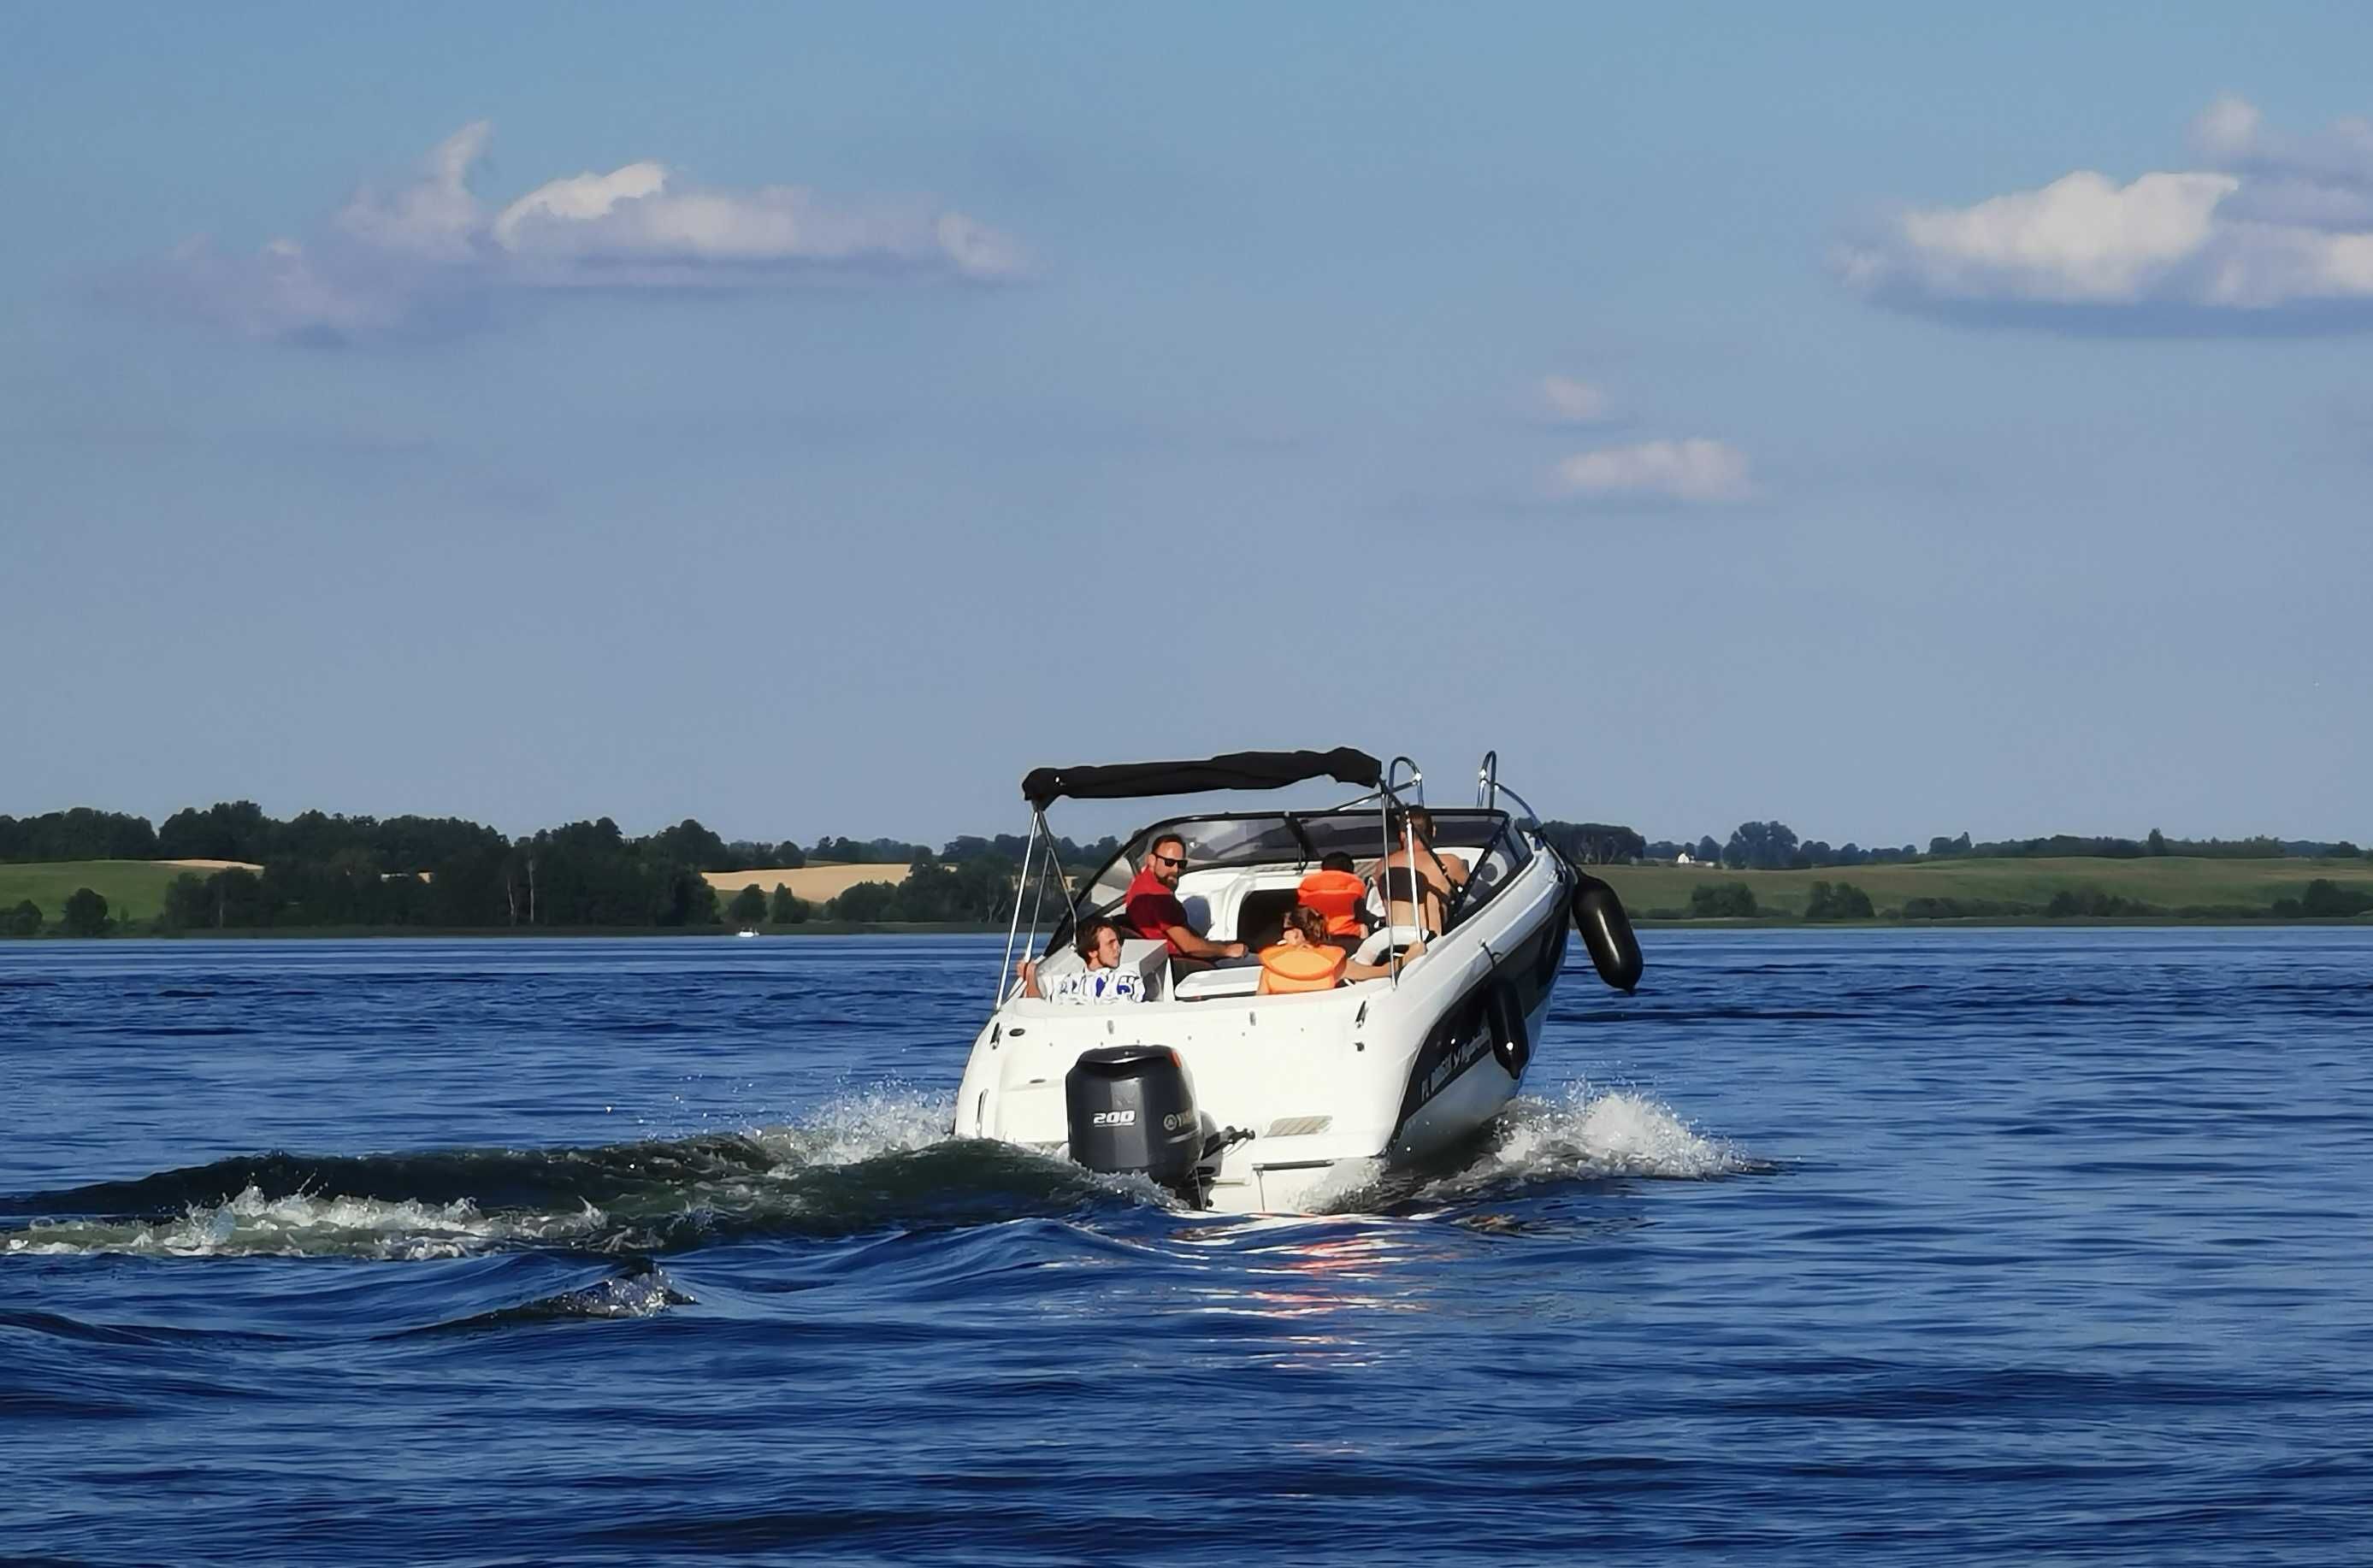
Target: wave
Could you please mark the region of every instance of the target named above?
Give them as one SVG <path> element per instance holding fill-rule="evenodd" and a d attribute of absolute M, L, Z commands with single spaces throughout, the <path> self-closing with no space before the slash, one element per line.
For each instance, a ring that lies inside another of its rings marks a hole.
<path fill-rule="evenodd" d="M 1424 1168 L 1392 1173 L 1372 1164 L 1363 1170 L 1345 1168 L 1324 1188 L 1317 1205 L 1331 1212 L 1409 1211 L 1488 1198 L 1496 1201 L 1544 1194 L 1577 1184 L 1619 1179 L 1705 1180 L 1769 1172 L 1774 1168 L 1723 1140 L 1697 1132 L 1666 1104 L 1630 1089 L 1598 1089 L 1581 1082 L 1555 1100 L 1521 1095 L 1479 1140 L 1450 1159 Z"/>
<path fill-rule="evenodd" d="M 1573 1086 L 1560 1102 L 1521 1099 L 1511 1107 L 1490 1157 L 1502 1171 L 1524 1176 L 1553 1176 L 1561 1179 L 1626 1176 L 1669 1179 L 1699 1180 L 1769 1170 L 1727 1141 L 1697 1132 L 1670 1107 L 1651 1097 L 1628 1090 L 1594 1091 L 1585 1084 Z"/>
<path fill-rule="evenodd" d="M 310 1156 L 275 1151 L 56 1191 L 0 1199 L 0 1217 L 23 1222 L 0 1231 L 0 1256 L 117 1254 L 182 1258 L 321 1257 L 416 1262 L 522 1250 L 645 1257 L 745 1238 L 813 1237 L 1169 1209 L 1174 1202 L 1143 1179 L 1099 1176 L 1062 1160 L 1003 1143 L 947 1138 L 951 1109 L 944 1097 L 893 1088 L 836 1100 L 796 1126 L 596 1146 Z M 1497 1200 L 1606 1178 L 1707 1179 L 1769 1168 L 1687 1126 L 1668 1106 L 1634 1092 L 1575 1087 L 1562 1100 L 1519 1098 L 1482 1137 L 1452 1158 L 1412 1172 L 1364 1162 L 1342 1167 L 1313 1205 L 1326 1213 L 1398 1212 L 1488 1197 Z M 668 1286 L 602 1283 L 550 1309 L 567 1316 L 633 1316 L 668 1305 Z"/>
<path fill-rule="evenodd" d="M 411 1334 L 438 1334 L 475 1331 L 527 1324 L 578 1320 L 649 1318 L 672 1306 L 696 1305 L 696 1298 L 680 1290 L 658 1265 L 644 1261 L 581 1288 L 552 1293 L 463 1317 L 407 1331 Z"/>
<path fill-rule="evenodd" d="M 0 1214 L 29 1222 L 0 1234 L 0 1256 L 113 1253 L 178 1257 L 328 1257 L 419 1261 L 526 1247 L 625 1255 L 669 1252 L 744 1236 L 836 1236 L 884 1228 L 954 1225 L 1156 1201 L 1147 1184 L 1118 1182 L 1011 1145 L 946 1138 L 953 1109 L 943 1098 L 889 1089 L 844 1098 L 799 1126 L 590 1147 L 443 1150 L 409 1153 L 311 1156 L 275 1151 L 158 1173 L 145 1177 L 0 1199 Z"/>

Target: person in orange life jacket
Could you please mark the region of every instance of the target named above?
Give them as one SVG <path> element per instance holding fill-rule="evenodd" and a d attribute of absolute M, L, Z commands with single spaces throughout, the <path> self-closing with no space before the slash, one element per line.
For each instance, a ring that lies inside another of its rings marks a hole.
<path fill-rule="evenodd" d="M 1036 962 L 1025 957 L 1018 965 L 1024 997 L 1082 1004 L 1147 1000 L 1144 978 L 1137 970 L 1121 968 L 1122 939 L 1114 921 L 1097 918 L 1083 924 L 1073 944 L 1083 962 L 1084 969 L 1057 977 L 1047 989 L 1040 986 Z"/>
<path fill-rule="evenodd" d="M 1355 874 L 1353 857 L 1338 850 L 1323 857 L 1320 870 L 1304 878 L 1296 890 L 1300 904 L 1316 911 L 1326 921 L 1326 940 L 1350 953 L 1361 946 L 1366 929 L 1361 916 L 1361 903 L 1366 892 L 1366 883 Z"/>
<path fill-rule="evenodd" d="M 1212 942 L 1192 928 L 1175 890 L 1187 863 L 1184 840 L 1176 835 L 1164 835 L 1152 844 L 1138 873 L 1126 890 L 1124 910 L 1128 922 L 1145 938 L 1167 941 L 1175 969 L 1182 973 L 1223 960 L 1243 958 L 1247 951 L 1241 942 Z"/>
<path fill-rule="evenodd" d="M 1389 966 L 1357 963 L 1345 951 L 1326 940 L 1326 921 L 1315 910 L 1302 905 L 1287 910 L 1280 942 L 1258 954 L 1262 970 L 1257 994 L 1276 994 L 1330 989 L 1348 981 L 1382 977 L 1390 973 Z M 1422 954 L 1421 944 L 1404 955 L 1405 962 Z"/>

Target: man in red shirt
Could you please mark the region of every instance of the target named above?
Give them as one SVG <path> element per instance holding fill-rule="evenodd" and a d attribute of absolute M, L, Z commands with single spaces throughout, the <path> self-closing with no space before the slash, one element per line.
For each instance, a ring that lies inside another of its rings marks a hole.
<path fill-rule="evenodd" d="M 1124 907 L 1127 918 L 1143 938 L 1166 940 L 1172 958 L 1187 960 L 1189 967 L 1198 967 L 1224 958 L 1242 958 L 1247 951 L 1242 942 L 1213 942 L 1192 928 L 1175 890 L 1186 863 L 1185 841 L 1175 835 L 1165 835 L 1154 841 L 1138 873 L 1126 891 Z"/>

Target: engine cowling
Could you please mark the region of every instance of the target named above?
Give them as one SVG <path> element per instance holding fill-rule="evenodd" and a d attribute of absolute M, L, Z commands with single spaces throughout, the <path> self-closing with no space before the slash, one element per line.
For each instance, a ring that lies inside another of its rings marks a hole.
<path fill-rule="evenodd" d="M 1091 1170 L 1117 1174 L 1142 1174 L 1161 1186 L 1182 1190 L 1191 1186 L 1205 1141 L 1187 1074 L 1175 1051 L 1163 1046 L 1129 1046 L 1092 1049 L 1081 1054 L 1064 1080 L 1070 1158 Z"/>

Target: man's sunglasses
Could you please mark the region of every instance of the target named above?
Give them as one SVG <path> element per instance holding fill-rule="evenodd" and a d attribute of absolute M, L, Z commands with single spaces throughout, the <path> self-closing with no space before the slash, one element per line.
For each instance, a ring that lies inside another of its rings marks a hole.
<path fill-rule="evenodd" d="M 1151 857 L 1156 860 L 1172 867 L 1183 869 L 1187 863 L 1184 858 L 1163 855 L 1157 852 Z"/>

